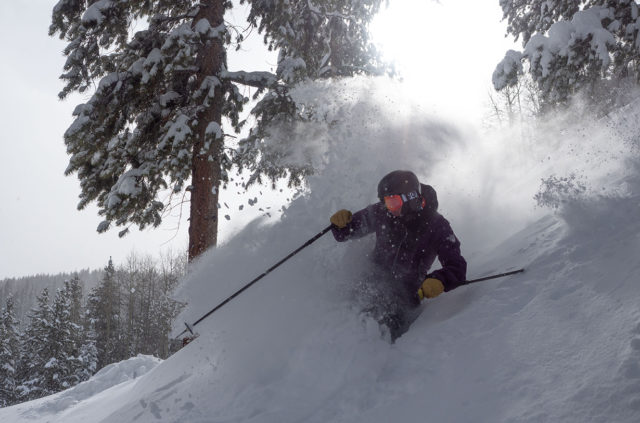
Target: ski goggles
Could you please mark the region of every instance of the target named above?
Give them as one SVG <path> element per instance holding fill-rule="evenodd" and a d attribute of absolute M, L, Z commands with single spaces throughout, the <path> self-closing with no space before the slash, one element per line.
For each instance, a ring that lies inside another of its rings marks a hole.
<path fill-rule="evenodd" d="M 414 191 L 406 194 L 401 194 L 384 196 L 383 200 L 386 207 L 389 212 L 393 215 L 398 217 L 402 215 L 402 209 L 404 204 L 411 200 L 417 199 L 419 196 L 417 192 Z"/>

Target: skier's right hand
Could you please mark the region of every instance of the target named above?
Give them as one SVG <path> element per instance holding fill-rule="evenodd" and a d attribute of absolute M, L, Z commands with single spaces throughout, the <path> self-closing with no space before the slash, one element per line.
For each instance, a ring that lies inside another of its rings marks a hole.
<path fill-rule="evenodd" d="M 347 225 L 352 219 L 352 214 L 349 210 L 343 209 L 337 212 L 331 216 L 330 221 L 332 224 L 339 228 L 343 228 L 347 226 Z"/>

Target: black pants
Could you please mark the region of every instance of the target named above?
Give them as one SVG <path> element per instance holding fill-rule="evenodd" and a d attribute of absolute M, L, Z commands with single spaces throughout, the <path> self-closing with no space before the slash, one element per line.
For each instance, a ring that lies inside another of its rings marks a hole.
<path fill-rule="evenodd" d="M 406 332 L 413 321 L 417 318 L 419 302 L 417 294 L 417 289 L 407 282 L 395 277 L 383 269 L 375 266 L 362 276 L 356 285 L 354 292 L 355 297 L 359 306 L 363 312 L 372 317 L 381 325 L 388 329 L 392 342 Z"/>

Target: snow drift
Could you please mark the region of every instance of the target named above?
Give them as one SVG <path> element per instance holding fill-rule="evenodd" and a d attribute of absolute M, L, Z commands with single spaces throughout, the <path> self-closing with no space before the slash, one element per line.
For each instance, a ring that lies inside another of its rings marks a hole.
<path fill-rule="evenodd" d="M 635 422 L 640 420 L 640 312 L 637 308 L 640 234 L 636 133 L 638 120 L 612 119 L 585 124 L 562 121 L 561 129 L 553 126 L 528 142 L 517 141 L 517 132 L 484 137 L 470 129 L 425 117 L 417 107 L 396 96 L 394 88 L 365 78 L 344 82 L 318 83 L 295 92 L 323 117 L 309 132 L 302 125 L 285 147 L 283 160 L 310 160 L 317 171 L 302 194 L 279 217 L 252 222 L 225 245 L 202 256 L 178 292 L 190 304 L 178 321 L 193 321 L 326 226 L 331 213 L 340 208 L 356 210 L 376 200 L 376 183 L 383 174 L 398 168 L 411 169 L 438 190 L 442 213 L 450 220 L 469 262 L 469 278 L 526 266 L 526 274 L 463 287 L 423 304 L 421 317 L 394 345 L 387 342 L 377 324 L 357 310 L 354 288 L 374 241 L 370 238 L 338 245 L 328 234 L 196 327 L 201 337 L 142 376 L 88 397 L 85 388 L 56 395 L 77 400 L 43 408 L 44 399 L 0 410 L 1 421 L 210 422 L 384 422 L 394 421 L 501 422 Z M 556 208 L 555 214 L 534 205 L 541 178 L 558 175 L 547 187 L 542 203 Z M 83 403 L 102 411 L 89 418 Z M 640 113 L 640 105 L 634 105 L 621 117 Z M 579 180 L 581 189 L 566 189 L 569 182 Z"/>

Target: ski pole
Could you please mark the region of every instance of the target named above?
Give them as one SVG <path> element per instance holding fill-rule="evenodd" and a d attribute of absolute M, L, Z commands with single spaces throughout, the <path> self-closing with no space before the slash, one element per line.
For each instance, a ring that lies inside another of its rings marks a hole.
<path fill-rule="evenodd" d="M 463 285 L 492 279 L 503 277 L 524 272 L 526 270 L 523 268 L 517 270 L 499 274 L 494 275 L 476 279 L 470 280 L 464 282 Z"/>
<path fill-rule="evenodd" d="M 193 336 L 193 331 L 192 327 L 196 325 L 221 308 L 258 281 L 289 259 L 327 233 L 334 225 L 330 225 L 324 229 L 306 242 L 304 244 L 271 267 L 230 296 L 190 325 L 185 322 L 186 329 L 176 336 L 174 339 L 178 338 L 187 332 L 190 332 Z"/>

